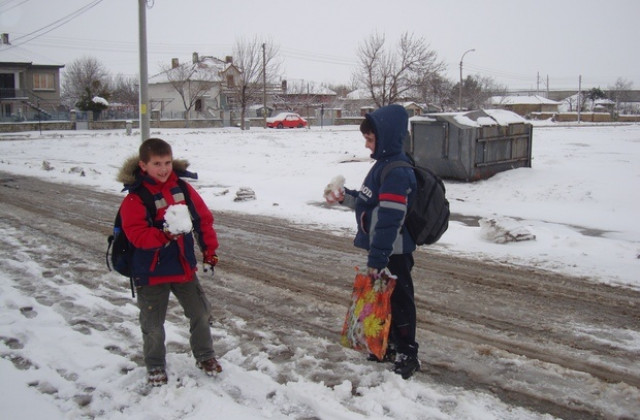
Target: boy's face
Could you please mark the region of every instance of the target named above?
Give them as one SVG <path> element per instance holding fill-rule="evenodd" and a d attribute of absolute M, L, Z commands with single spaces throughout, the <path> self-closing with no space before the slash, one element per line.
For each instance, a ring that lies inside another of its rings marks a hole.
<path fill-rule="evenodd" d="M 373 132 L 369 132 L 362 135 L 365 139 L 365 147 L 371 151 L 373 153 L 375 153 L 376 137 L 374 133 Z"/>
<path fill-rule="evenodd" d="M 167 181 L 172 171 L 172 155 L 168 155 L 160 156 L 152 155 L 148 162 L 139 161 L 139 167 L 150 176 L 158 182 L 163 183 Z"/>

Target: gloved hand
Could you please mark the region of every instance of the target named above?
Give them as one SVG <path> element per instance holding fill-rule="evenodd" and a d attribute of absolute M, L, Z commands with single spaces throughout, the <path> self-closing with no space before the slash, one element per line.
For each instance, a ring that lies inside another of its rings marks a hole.
<path fill-rule="evenodd" d="M 163 231 L 164 235 L 170 240 L 176 240 L 183 234 L 181 233 L 175 234 L 170 232 L 169 230 L 165 228 Z"/>
<path fill-rule="evenodd" d="M 330 183 L 325 187 L 324 191 L 323 196 L 328 204 L 332 205 L 337 203 L 341 203 L 344 199 L 345 189 L 344 190 L 345 179 L 342 175 L 338 175 L 332 179 Z"/>
<path fill-rule="evenodd" d="M 345 193 L 344 188 L 340 190 L 325 190 L 324 197 L 327 203 L 331 205 L 335 204 L 340 203 L 345 200 L 344 199 Z"/>
<path fill-rule="evenodd" d="M 213 276 L 214 273 L 215 274 L 214 268 L 217 264 L 219 260 L 218 256 L 214 253 L 210 254 L 205 254 L 203 260 L 204 272 L 211 271 Z"/>
<path fill-rule="evenodd" d="M 371 267 L 367 267 L 367 274 L 374 280 L 379 278 L 380 276 L 380 272 L 378 269 Z"/>

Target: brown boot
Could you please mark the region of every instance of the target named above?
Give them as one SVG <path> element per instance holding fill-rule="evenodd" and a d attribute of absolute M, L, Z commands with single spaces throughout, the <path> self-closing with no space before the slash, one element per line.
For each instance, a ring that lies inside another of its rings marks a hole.
<path fill-rule="evenodd" d="M 159 367 L 157 368 L 153 368 L 148 371 L 147 381 L 151 386 L 158 387 L 167 384 L 168 378 L 166 372 L 164 368 Z"/>
<path fill-rule="evenodd" d="M 212 358 L 204 361 L 199 361 L 196 363 L 197 367 L 204 371 L 207 375 L 212 376 L 222 371 L 222 368 L 218 362 L 215 358 Z"/>

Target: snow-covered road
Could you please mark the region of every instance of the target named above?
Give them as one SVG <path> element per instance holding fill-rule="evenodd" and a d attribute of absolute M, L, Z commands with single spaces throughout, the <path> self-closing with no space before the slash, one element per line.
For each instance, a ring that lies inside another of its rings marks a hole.
<path fill-rule="evenodd" d="M 350 292 L 353 266 L 362 258 L 349 239 L 274 219 L 226 213 L 217 214 L 221 262 L 213 280 L 204 273 L 200 276 L 214 307 L 212 329 L 225 371 L 213 382 L 199 375 L 189 354 L 187 330 L 179 306 L 172 306 L 167 327 L 170 382 L 166 388 L 145 390 L 136 309 L 125 278 L 104 271 L 104 244 L 119 197 L 75 187 L 0 173 L 0 230 L 5 233 L 0 249 L 1 283 L 0 366 L 4 379 L 2 405 L 11 409 L 22 397 L 20 384 L 26 383 L 33 403 L 18 413 L 59 411 L 59 418 L 95 417 L 126 418 L 206 418 L 211 412 L 231 418 L 550 418 L 635 418 L 640 411 L 640 367 L 635 363 L 640 355 L 640 293 L 549 273 L 450 257 L 421 250 L 417 253 L 415 270 L 422 372 L 409 381 L 403 381 L 382 365 L 366 362 L 361 354 L 339 347 L 338 337 Z"/>

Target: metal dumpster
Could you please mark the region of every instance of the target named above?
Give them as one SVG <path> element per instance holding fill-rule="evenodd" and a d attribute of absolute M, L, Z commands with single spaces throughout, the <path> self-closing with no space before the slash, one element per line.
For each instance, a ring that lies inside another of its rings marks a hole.
<path fill-rule="evenodd" d="M 504 110 L 474 110 L 476 111 L 449 113 L 435 113 L 410 119 L 410 135 L 405 140 L 404 146 L 406 151 L 412 155 L 418 166 L 427 167 L 443 178 L 467 181 L 474 181 L 488 178 L 499 172 L 520 167 L 531 167 L 532 145 L 532 125 L 513 112 Z"/>

